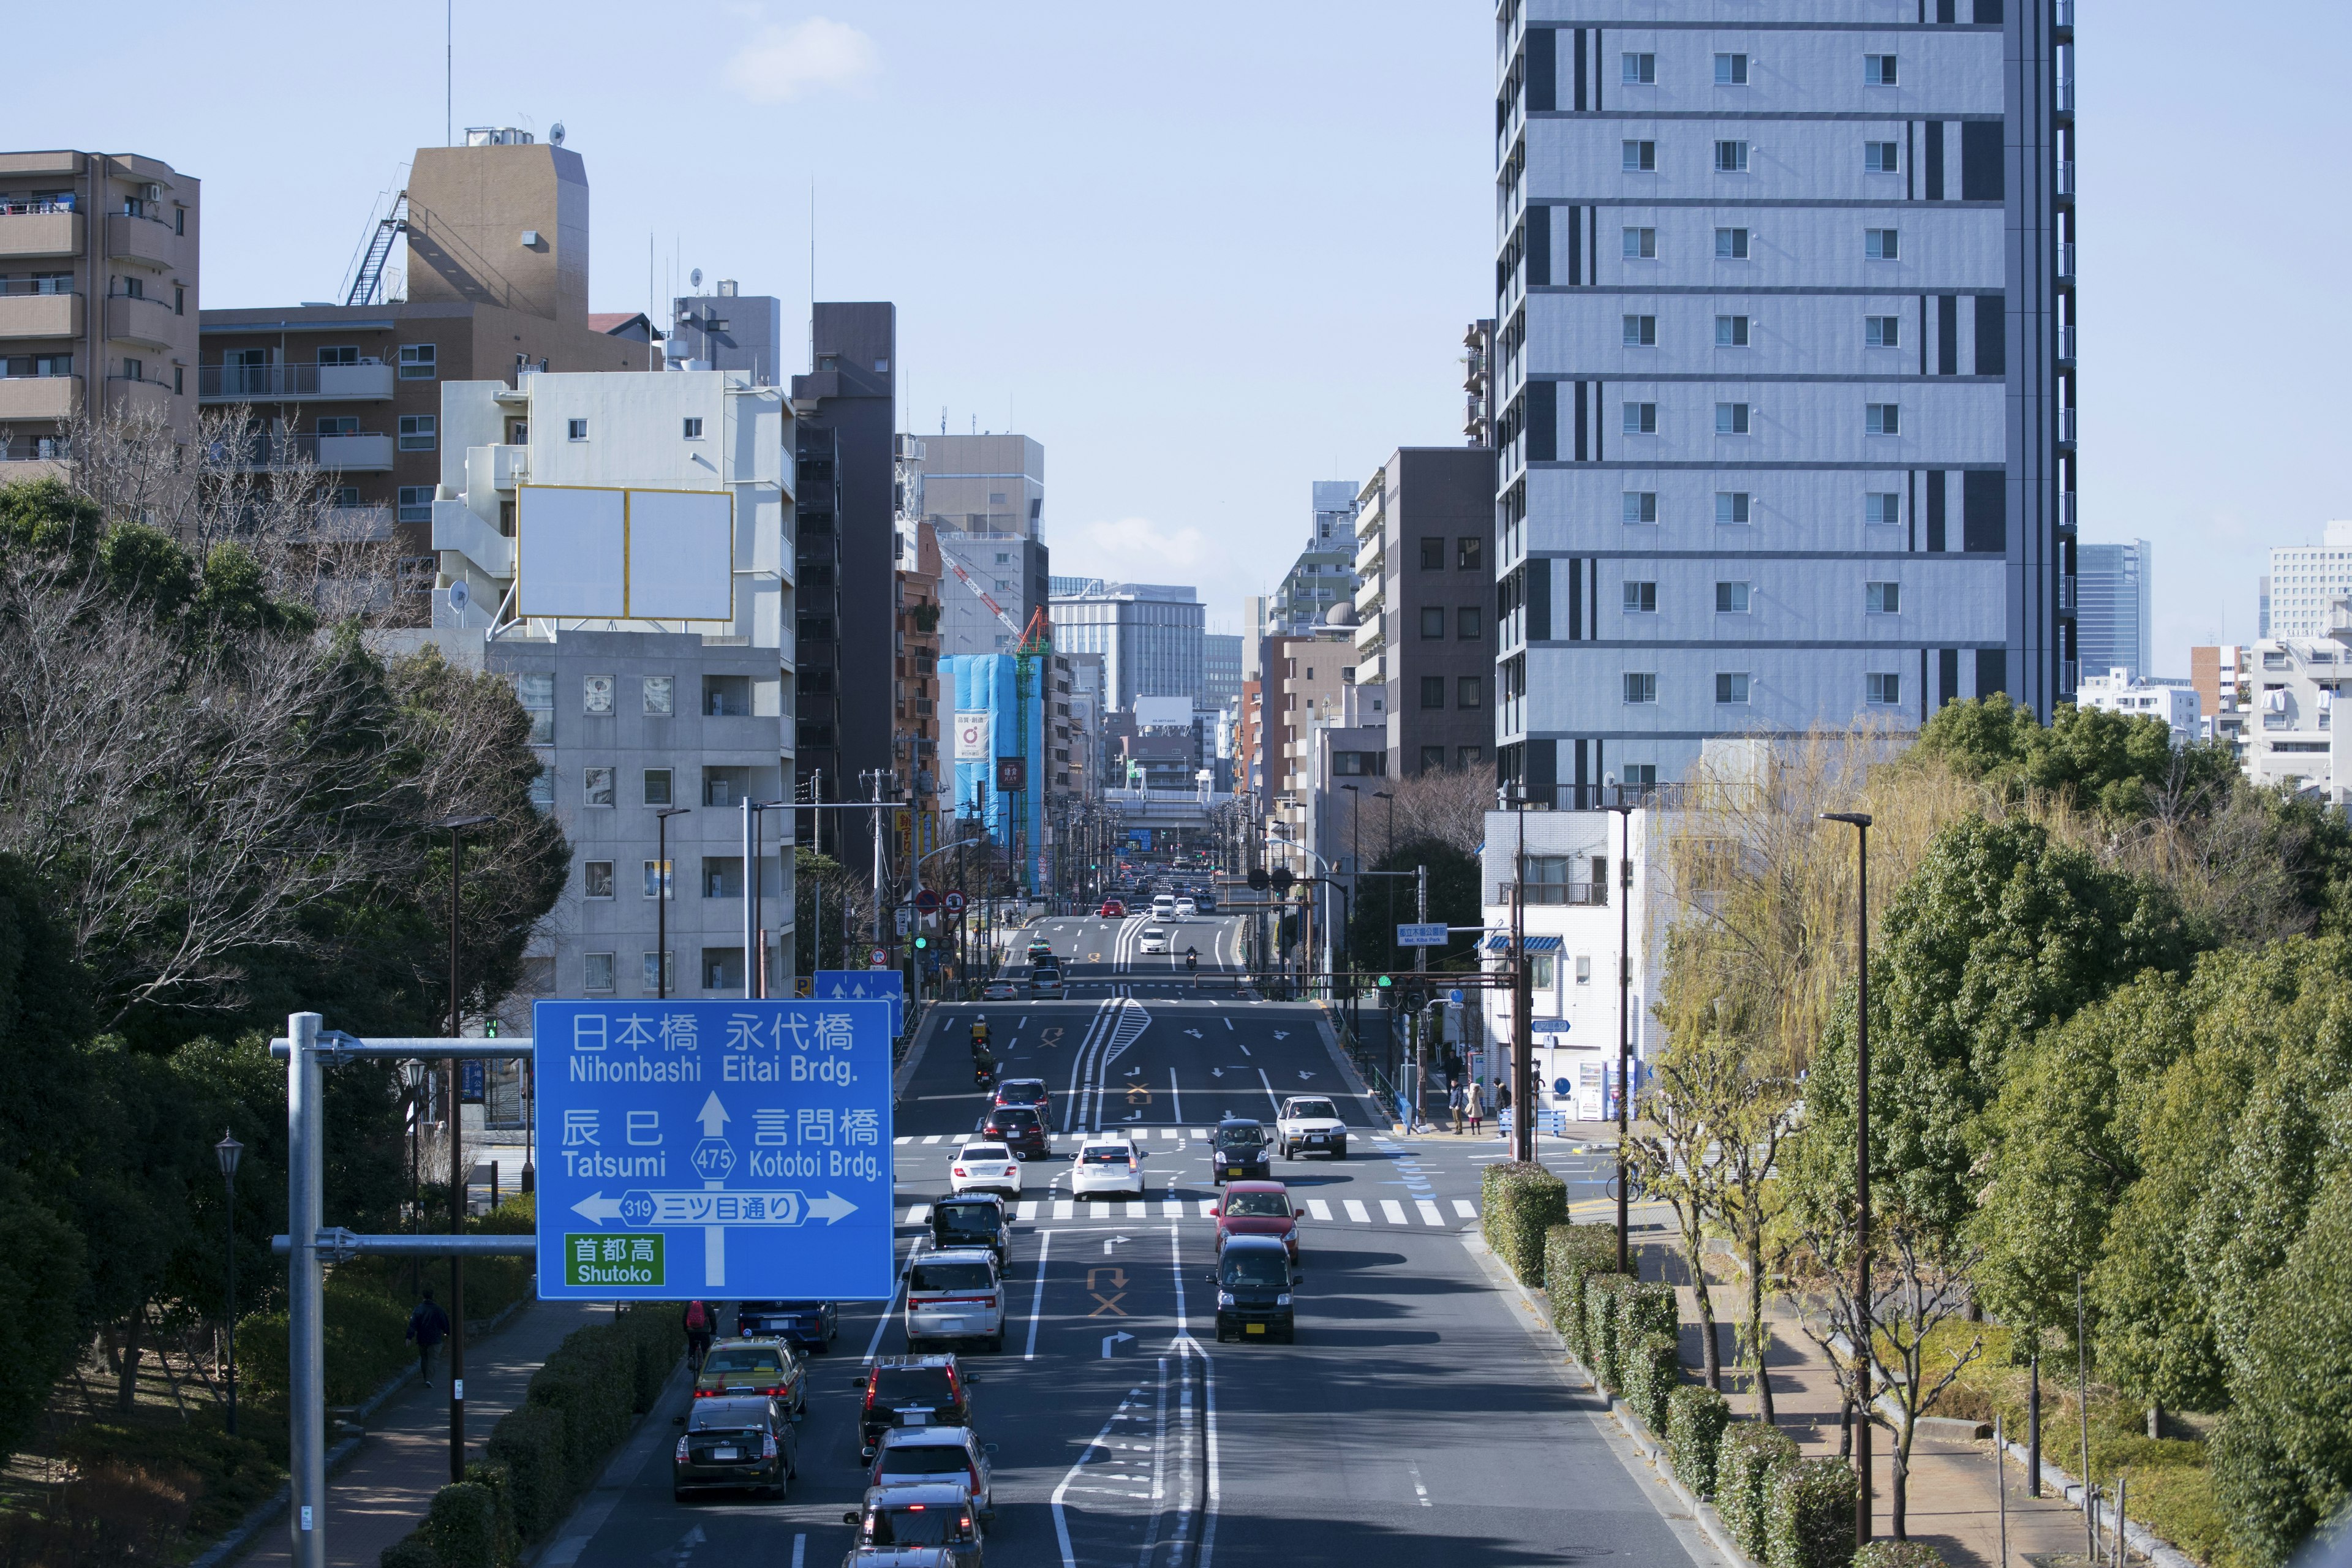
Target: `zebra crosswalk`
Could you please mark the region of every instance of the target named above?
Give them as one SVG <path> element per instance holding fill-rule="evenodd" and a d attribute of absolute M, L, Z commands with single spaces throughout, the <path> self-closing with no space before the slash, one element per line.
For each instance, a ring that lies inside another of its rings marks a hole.
<path fill-rule="evenodd" d="M 1217 1205 L 1216 1197 L 1171 1194 L 1139 1199 L 1021 1199 L 1013 1205 L 1015 1222 L 1034 1224 L 1045 1221 L 1098 1220 L 1135 1223 L 1156 1219 L 1213 1219 Z M 1477 1206 L 1468 1199 L 1452 1198 L 1453 1219 L 1444 1215 L 1438 1200 L 1414 1199 L 1411 1213 L 1400 1199 L 1377 1199 L 1378 1215 L 1364 1199 L 1341 1199 L 1339 1216 L 1324 1198 L 1305 1198 L 1305 1217 L 1317 1223 L 1456 1228 L 1459 1222 L 1478 1219 Z M 906 1208 L 902 1224 L 914 1226 L 929 1226 L 932 1205 L 919 1202 Z"/>

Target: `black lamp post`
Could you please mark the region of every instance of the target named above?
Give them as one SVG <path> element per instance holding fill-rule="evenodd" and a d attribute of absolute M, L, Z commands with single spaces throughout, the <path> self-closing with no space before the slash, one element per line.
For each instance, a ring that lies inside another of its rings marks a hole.
<path fill-rule="evenodd" d="M 1869 1189 L 1867 906 L 1867 831 L 1874 818 L 1867 813 L 1823 813 L 1821 818 L 1853 825 L 1858 834 L 1858 923 L 1857 935 L 1858 999 L 1856 1020 L 1856 1242 L 1855 1451 L 1860 1479 L 1855 1513 L 1855 1539 L 1858 1545 L 1869 1542 L 1872 1528 L 1869 1338 L 1875 1323 L 1871 1307 L 1869 1258 Z"/>
<path fill-rule="evenodd" d="M 227 1234 L 226 1312 L 226 1422 L 227 1434 L 233 1437 L 238 1432 L 236 1391 L 236 1274 L 235 1176 L 244 1146 L 226 1128 L 223 1140 L 215 1146 L 217 1162 L 226 1187 L 226 1230 Z"/>
<path fill-rule="evenodd" d="M 421 1226 L 421 1200 L 419 1176 L 421 1129 L 425 1120 L 426 1100 L 424 1091 L 426 1071 L 424 1061 L 414 1058 L 403 1061 L 399 1068 L 406 1093 L 409 1125 L 409 1172 L 411 1182 L 409 1210 L 410 1231 L 414 1235 Z M 412 1256 L 411 1300 L 417 1298 L 421 1286 L 421 1258 Z"/>
<path fill-rule="evenodd" d="M 1361 872 L 1360 846 L 1360 819 L 1361 799 L 1359 785 L 1349 784 L 1339 787 L 1350 795 L 1349 811 L 1352 839 L 1349 873 L 1350 887 L 1360 887 Z M 1352 931 L 1343 929 L 1343 948 L 1348 950 L 1349 966 L 1352 971 Z M 1351 979 L 1350 987 L 1352 996 L 1356 983 Z"/>
<path fill-rule="evenodd" d="M 671 869 L 667 852 L 667 822 L 672 816 L 688 813 L 691 808 L 671 805 L 659 808 L 655 813 L 657 823 L 657 850 L 656 891 L 657 909 L 657 933 L 656 963 L 657 1000 L 666 1000 L 669 957 L 667 942 L 667 905 L 670 899 L 672 883 Z"/>
<path fill-rule="evenodd" d="M 1633 807 L 1613 774 L 1607 775 L 1611 799 L 1603 807 L 1621 816 L 1621 855 L 1619 858 L 1621 945 L 1618 956 L 1619 983 L 1618 1122 L 1619 1137 L 1617 1168 L 1617 1262 L 1620 1274 L 1627 1271 L 1629 1238 L 1629 1173 L 1630 1105 L 1633 1098 L 1630 1078 L 1630 906 L 1631 902 L 1630 817 Z"/>
<path fill-rule="evenodd" d="M 450 1258 L 450 1479 L 454 1483 L 464 1479 L 465 1451 L 464 1403 L 464 1318 L 462 1258 L 453 1252 Z M 478 814 L 445 817 L 434 825 L 450 834 L 451 861 L 449 926 L 448 1021 L 451 1038 L 461 1037 L 459 903 L 463 829 L 494 821 L 493 816 Z M 451 1214 L 451 1235 L 463 1236 L 467 1221 L 467 1175 L 462 1154 L 462 1068 L 455 1057 L 448 1058 Z"/>

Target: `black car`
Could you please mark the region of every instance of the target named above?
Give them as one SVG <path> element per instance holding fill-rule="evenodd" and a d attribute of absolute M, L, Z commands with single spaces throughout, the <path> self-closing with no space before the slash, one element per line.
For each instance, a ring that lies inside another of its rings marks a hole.
<path fill-rule="evenodd" d="M 1270 1180 L 1269 1136 L 1264 1125 L 1253 1120 L 1230 1118 L 1219 1122 L 1214 1136 L 1213 1156 L 1213 1178 L 1217 1184 L 1237 1180 Z"/>
<path fill-rule="evenodd" d="M 739 1338 L 779 1338 L 819 1353 L 828 1352 L 838 1331 L 838 1310 L 835 1302 L 811 1300 L 748 1300 L 739 1303 L 736 1333 Z"/>
<path fill-rule="evenodd" d="M 883 1431 L 900 1425 L 971 1426 L 972 1419 L 971 1378 L 962 1372 L 954 1353 L 882 1356 L 856 1382 L 864 1395 L 861 1417 L 861 1461 L 871 1461 Z"/>
<path fill-rule="evenodd" d="M 1207 914 L 1214 912 L 1216 908 L 1216 896 L 1211 889 L 1202 888 L 1193 894 L 1197 913 Z"/>
<path fill-rule="evenodd" d="M 968 1193 L 941 1200 L 932 1206 L 929 1221 L 934 1247 L 942 1250 L 954 1247 L 986 1247 L 994 1254 L 1001 1272 L 1006 1263 L 1010 1242 L 1009 1225 L 1004 1202 L 994 1194 Z"/>
<path fill-rule="evenodd" d="M 764 1396 L 732 1396 L 695 1400 L 686 1418 L 688 1428 L 674 1449 L 673 1500 L 683 1500 L 688 1491 L 717 1489 L 752 1489 L 781 1500 L 797 1468 L 798 1430 L 779 1400 Z"/>
<path fill-rule="evenodd" d="M 1004 1142 L 1012 1148 L 1016 1158 L 1046 1158 L 1050 1152 L 1048 1138 L 1042 1120 L 1034 1109 L 1021 1105 L 998 1105 L 990 1110 L 982 1130 L 984 1136 Z"/>
<path fill-rule="evenodd" d="M 1285 1244 L 1278 1237 L 1237 1235 L 1227 1239 L 1219 1256 L 1217 1272 L 1211 1279 L 1217 1288 L 1216 1331 L 1218 1341 L 1265 1337 L 1290 1342 L 1295 1341 L 1294 1288 L 1297 1277 Z"/>

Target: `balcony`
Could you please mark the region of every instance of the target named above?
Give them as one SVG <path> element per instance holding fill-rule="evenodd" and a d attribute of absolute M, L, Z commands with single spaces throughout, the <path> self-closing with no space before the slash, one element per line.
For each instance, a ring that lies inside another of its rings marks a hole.
<path fill-rule="evenodd" d="M 2072 369 L 2075 366 L 2076 328 L 2071 324 L 2057 329 L 2056 359 L 2060 368 Z"/>
<path fill-rule="evenodd" d="M 1512 901 L 1516 891 L 1524 887 L 1524 904 L 1528 906 L 1607 907 L 1609 901 L 1607 883 L 1548 882 L 1521 884 L 1510 881 L 1498 883 L 1498 902 L 1507 905 Z"/>
<path fill-rule="evenodd" d="M 2070 489 L 2060 492 L 2059 498 L 2060 509 L 2058 521 L 2060 528 L 2072 532 L 2077 529 L 2077 497 L 2075 491 Z"/>
<path fill-rule="evenodd" d="M 72 417 L 80 409 L 82 381 L 79 374 L 25 377 L 0 377 L 0 423 L 16 420 L 60 420 Z"/>
<path fill-rule="evenodd" d="M 2077 409 L 2069 405 L 2057 411 L 2056 440 L 2059 447 L 2071 451 L 2076 445 Z"/>
<path fill-rule="evenodd" d="M 21 279 L 0 284 L 0 339 L 58 338 L 79 337 L 83 331 L 82 297 L 72 293 L 36 293 L 22 290 Z"/>
<path fill-rule="evenodd" d="M 2061 79 L 2054 83 L 2052 103 L 2053 115 L 2063 119 L 2071 119 L 2074 111 L 2074 84 L 2071 79 Z"/>
<path fill-rule="evenodd" d="M 390 541 L 394 535 L 394 509 L 388 505 L 330 506 L 320 512 L 315 537 L 323 542 L 373 542 Z"/>
<path fill-rule="evenodd" d="M 325 436 L 278 434 L 253 437 L 239 444 L 235 462 L 241 470 L 255 471 L 309 466 L 333 472 L 389 472 L 394 465 L 394 441 L 392 436 L 372 433 Z"/>
<path fill-rule="evenodd" d="M 107 257 L 143 263 L 166 271 L 194 272 L 194 242 L 186 236 L 176 232 L 173 223 L 142 215 L 115 213 L 105 216 Z"/>
<path fill-rule="evenodd" d="M 0 260 L 79 255 L 85 247 L 85 216 L 69 208 L 42 204 L 0 203 Z"/>
<path fill-rule="evenodd" d="M 107 297 L 105 309 L 107 334 L 109 341 L 126 342 L 162 351 L 171 349 L 179 334 L 193 335 L 184 316 L 176 315 L 169 304 L 158 300 L 115 293 Z"/>
<path fill-rule="evenodd" d="M 2074 0 L 2053 0 L 2053 26 L 2055 41 L 2071 41 L 2074 26 Z"/>
<path fill-rule="evenodd" d="M 167 420 L 171 417 L 173 394 L 171 383 L 159 377 L 131 377 L 113 375 L 106 379 L 106 390 L 110 411 L 118 417 L 152 416 Z"/>
<path fill-rule="evenodd" d="M 2075 245 L 2072 242 L 2060 242 L 2055 248 L 2055 278 L 2060 286 L 2072 289 L 2075 282 Z"/>
<path fill-rule="evenodd" d="M 2074 179 L 2074 163 L 2070 160 L 2062 160 L 2056 165 L 2054 194 L 2060 201 L 2071 203 L 2075 196 Z"/>
<path fill-rule="evenodd" d="M 1378 569 L 1384 557 L 1384 535 L 1376 529 L 1366 537 L 1356 552 L 1353 563 L 1355 574 L 1361 579 L 1379 575 Z"/>
<path fill-rule="evenodd" d="M 2078 595 L 2078 579 L 2072 575 L 2062 575 L 2059 580 L 2058 590 L 2058 608 L 2060 615 L 2072 614 L 2076 611 Z"/>
<path fill-rule="evenodd" d="M 205 403 L 331 401 L 385 401 L 394 393 L 394 366 L 373 360 L 352 364 L 205 365 L 199 368 L 199 401 Z"/>
<path fill-rule="evenodd" d="M 1356 627 L 1352 642 L 1360 656 L 1376 652 L 1385 646 L 1385 618 L 1383 615 L 1375 615 Z"/>

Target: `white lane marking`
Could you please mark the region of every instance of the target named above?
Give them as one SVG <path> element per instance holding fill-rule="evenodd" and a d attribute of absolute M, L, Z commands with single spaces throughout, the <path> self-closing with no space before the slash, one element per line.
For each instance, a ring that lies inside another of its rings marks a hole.
<path fill-rule="evenodd" d="M 1350 1221 L 1360 1224 L 1370 1224 L 1370 1217 L 1364 1202 L 1355 1199 L 1343 1199 L 1343 1205 Z"/>
<path fill-rule="evenodd" d="M 1258 1069 L 1262 1084 L 1268 1098 L 1270 1106 L 1278 1119 L 1282 1104 L 1271 1088 L 1270 1081 L 1265 1069 Z"/>
<path fill-rule="evenodd" d="M 1179 1137 L 1179 1131 L 1174 1128 L 1162 1128 L 1158 1130 L 1158 1135 L 1163 1140 L 1172 1141 Z"/>
<path fill-rule="evenodd" d="M 1194 1140 L 1205 1140 L 1207 1134 L 1204 1130 L 1197 1129 L 1191 1129 L 1190 1137 Z"/>
<path fill-rule="evenodd" d="M 1108 1204 L 1099 1200 L 1089 1201 L 1087 1207 L 1087 1214 L 1089 1218 L 1101 1218 L 1108 1217 Z"/>
<path fill-rule="evenodd" d="M 1229 1017 L 1223 1020 L 1229 1031 L 1234 1030 L 1234 1026 L 1233 1022 Z"/>
<path fill-rule="evenodd" d="M 1434 1202 L 1428 1200 L 1416 1200 L 1418 1211 L 1423 1221 L 1428 1225 L 1442 1226 L 1444 1223 L 1442 1214 Z"/>
<path fill-rule="evenodd" d="M 1036 1218 L 1040 1204 L 1038 1200 L 1024 1200 L 1018 1205 L 1017 1218 L 1024 1222 L 1033 1221 Z"/>
<path fill-rule="evenodd" d="M 1066 1219 L 1074 1217 L 1076 1205 L 1072 1200 L 1057 1200 L 1054 1206 L 1054 1218 L 1058 1219 Z"/>
<path fill-rule="evenodd" d="M 935 1145 L 941 1142 L 944 1135 L 929 1135 L 922 1138 L 921 1142 L 926 1145 Z"/>
<path fill-rule="evenodd" d="M 1205 1217 L 1214 1217 L 1218 1201 L 1213 1198 L 1199 1199 L 1200 1214 Z"/>
<path fill-rule="evenodd" d="M 1421 1507 L 1431 1508 L 1432 1504 L 1416 1463 L 1409 1462 L 1409 1468 L 1412 1475 L 1414 1491 Z"/>
<path fill-rule="evenodd" d="M 1064 1568 L 1077 1568 L 1077 1561 L 1074 1553 L 1064 1508 L 1064 1499 L 1084 1468 L 1087 1456 L 1097 1445 L 1108 1448 L 1108 1439 L 1115 1425 L 1121 1419 L 1127 1408 L 1127 1402 L 1123 1401 L 1118 1408 L 1107 1419 L 1093 1443 L 1080 1452 L 1078 1458 L 1052 1493 L 1050 1500 Z"/>
<path fill-rule="evenodd" d="M 912 1262 L 919 1247 L 910 1247 L 906 1261 L 902 1266 L 892 1297 L 879 1316 L 873 1334 L 862 1360 L 864 1364 L 869 1365 L 875 1361 L 882 1338 L 892 1319 L 910 1276 Z"/>
<path fill-rule="evenodd" d="M 1047 1255 L 1053 1232 L 1049 1230 L 1041 1234 L 1037 1259 L 1037 1269 L 1033 1296 L 1032 1310 L 1024 1361 L 1034 1361 L 1042 1305 L 1042 1296 L 1046 1275 Z"/>
<path fill-rule="evenodd" d="M 1242 1045 L 1237 1041 L 1236 1046 L 1246 1058 L 1252 1055 L 1248 1048 L 1245 1045 Z"/>
<path fill-rule="evenodd" d="M 908 1145 L 915 1142 L 914 1137 L 910 1135 L 901 1135 L 894 1138 L 894 1145 Z"/>
<path fill-rule="evenodd" d="M 1173 1114 L 1180 1122 L 1183 1120 L 1181 1116 L 1181 1089 L 1178 1081 L 1177 1070 L 1172 1065 L 1170 1070 L 1171 1100 L 1173 1104 Z"/>
<path fill-rule="evenodd" d="M 1476 1209 L 1468 1200 L 1457 1199 L 1453 1200 L 1454 1209 L 1460 1217 L 1473 1219 L 1477 1217 Z"/>
<path fill-rule="evenodd" d="M 919 1226 L 928 1223 L 930 1212 L 930 1205 L 924 1204 L 910 1205 L 907 1213 L 905 1224 Z"/>
<path fill-rule="evenodd" d="M 1319 1221 L 1329 1221 L 1333 1217 L 1327 1201 L 1318 1198 L 1311 1198 L 1306 1201 L 1311 1216 Z"/>
<path fill-rule="evenodd" d="M 1394 1199 L 1381 1199 L 1381 1204 L 1383 1215 L 1389 1223 L 1399 1225 L 1407 1223 L 1405 1215 L 1401 1203 Z"/>
<path fill-rule="evenodd" d="M 1171 1197 L 1162 1201 L 1161 1211 L 1166 1217 L 1181 1217 L 1184 1214 L 1184 1205 L 1181 1200 Z"/>

